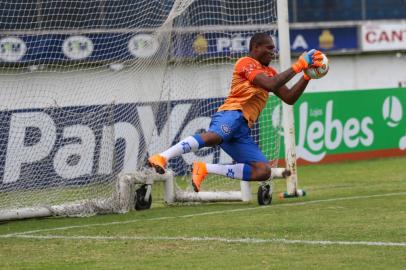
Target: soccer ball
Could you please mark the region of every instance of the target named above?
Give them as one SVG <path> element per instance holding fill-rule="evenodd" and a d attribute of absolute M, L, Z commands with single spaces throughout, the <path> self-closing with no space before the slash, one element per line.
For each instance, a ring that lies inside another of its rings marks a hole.
<path fill-rule="evenodd" d="M 322 54 L 323 58 L 321 67 L 309 67 L 309 68 L 304 70 L 304 73 L 308 76 L 313 79 L 319 79 L 326 75 L 328 73 L 329 67 L 329 61 L 325 54 Z"/>

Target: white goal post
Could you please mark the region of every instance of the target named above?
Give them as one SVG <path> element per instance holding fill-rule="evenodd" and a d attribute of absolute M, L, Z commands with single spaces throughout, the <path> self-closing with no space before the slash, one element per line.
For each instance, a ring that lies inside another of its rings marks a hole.
<path fill-rule="evenodd" d="M 9 5 L 2 11 L 4 23 L 0 27 L 0 122 L 3 128 L 0 132 L 0 220 L 4 220 L 54 215 L 80 216 L 98 213 L 122 213 L 135 208 L 146 209 L 151 205 L 151 193 L 154 199 L 170 203 L 192 201 L 248 201 L 252 199 L 251 183 L 210 175 L 202 186 L 203 192 L 193 193 L 190 184 L 190 168 L 193 160 L 225 164 L 234 162 L 219 147 L 201 150 L 170 161 L 168 173 L 162 177 L 145 168 L 148 156 L 162 151 L 185 137 L 206 130 L 211 116 L 228 94 L 233 65 L 237 59 L 247 54 L 249 40 L 254 33 L 266 32 L 274 37 L 278 36 L 281 58 L 273 63 L 280 70 L 290 66 L 289 36 L 287 13 L 287 0 L 210 1 L 196 0 L 85 1 L 79 2 L 70 0 L 34 1 L 23 0 Z M 278 168 L 279 152 L 283 125 L 287 165 L 293 173 L 288 180 L 288 194 L 296 194 L 297 183 L 296 162 L 292 109 L 271 94 L 268 103 L 252 131 L 252 135 L 270 161 L 275 177 L 281 176 L 282 168 Z"/>
<path fill-rule="evenodd" d="M 296 195 L 297 193 L 298 183 L 296 157 L 296 150 L 295 135 L 294 120 L 293 107 L 285 103 L 282 104 L 283 110 L 283 124 L 284 134 L 285 156 L 286 168 L 292 173 L 287 178 L 287 195 Z M 288 9 L 288 0 L 277 0 L 277 9 L 278 17 L 277 21 L 278 29 L 279 52 L 280 70 L 287 70 L 291 65 L 290 43 Z"/>

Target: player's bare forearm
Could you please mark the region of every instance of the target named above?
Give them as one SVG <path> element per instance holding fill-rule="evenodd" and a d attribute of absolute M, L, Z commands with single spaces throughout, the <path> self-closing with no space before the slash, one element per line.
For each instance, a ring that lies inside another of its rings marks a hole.
<path fill-rule="evenodd" d="M 272 92 L 286 103 L 292 105 L 296 102 L 303 92 L 308 84 L 308 81 L 303 78 L 303 77 L 290 89 L 284 85 L 296 75 L 295 71 L 291 67 L 283 72 L 275 76 L 271 77 L 268 76 L 264 73 L 259 74 L 255 77 L 253 83 L 268 91 Z"/>
<path fill-rule="evenodd" d="M 295 71 L 291 68 L 288 69 L 272 77 L 267 76 L 265 73 L 259 74 L 255 77 L 253 83 L 258 86 L 270 92 L 274 92 L 278 89 L 283 86 L 289 81 L 296 75 Z"/>
<path fill-rule="evenodd" d="M 299 81 L 295 83 L 293 87 L 289 90 L 290 97 L 289 98 L 289 102 L 286 103 L 293 105 L 299 98 L 303 93 L 307 86 L 309 82 L 310 81 L 306 80 L 302 77 Z"/>
<path fill-rule="evenodd" d="M 274 94 L 280 98 L 286 103 L 290 105 L 293 105 L 299 98 L 303 93 L 307 86 L 309 81 L 306 80 L 302 77 L 299 81 L 295 83 L 291 89 L 290 89 L 284 85 L 275 91 L 274 90 Z"/>

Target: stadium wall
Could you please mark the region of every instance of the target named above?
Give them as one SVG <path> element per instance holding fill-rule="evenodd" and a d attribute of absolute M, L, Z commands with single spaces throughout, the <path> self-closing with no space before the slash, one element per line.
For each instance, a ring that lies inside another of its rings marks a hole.
<path fill-rule="evenodd" d="M 117 103 L 132 102 L 157 101 L 160 94 L 160 82 L 155 79 L 157 74 L 163 74 L 163 67 L 155 66 L 149 74 L 142 74 L 128 69 L 123 72 L 116 72 L 105 69 L 98 72 L 92 71 L 70 71 L 66 73 L 50 72 L 43 70 L 39 72 L 25 72 L 21 74 L 13 74 L 9 72 L 1 74 L 0 86 L 2 90 L 2 95 L 11 94 L 16 97 L 13 104 L 8 104 L 4 106 L 16 109 L 28 105 L 20 102 L 19 96 L 23 97 L 27 96 L 27 89 L 33 93 L 37 91 L 44 92 L 43 99 L 49 91 L 49 96 L 56 95 L 61 97 L 58 101 L 60 106 L 102 104 L 107 100 L 113 100 Z M 312 81 L 305 93 L 333 91 L 345 91 L 349 90 L 387 88 L 397 87 L 406 81 L 406 76 L 404 69 L 406 58 L 399 53 L 386 53 L 384 54 L 362 55 L 329 56 L 330 62 L 330 70 L 328 75 L 324 78 L 316 81 Z M 175 82 L 183 77 L 197 77 L 196 82 L 184 88 L 193 92 L 196 87 L 202 87 L 203 98 L 224 97 L 228 92 L 228 87 L 206 87 L 210 85 L 228 85 L 231 78 L 232 67 L 228 65 L 212 65 L 208 66 L 190 65 L 176 67 L 176 72 L 172 72 L 172 81 Z M 39 107 L 50 105 L 45 100 L 33 100 L 31 106 Z M 69 95 L 73 90 L 82 92 L 84 98 L 79 100 L 75 97 L 69 99 Z M 98 89 L 105 92 L 107 96 L 94 96 L 89 89 Z M 176 92 L 176 84 L 172 89 Z M 277 62 L 274 67 L 279 68 Z M 211 84 L 205 83 L 209 80 Z M 133 95 L 135 90 L 137 94 Z M 189 96 L 185 93 L 185 97 Z"/>

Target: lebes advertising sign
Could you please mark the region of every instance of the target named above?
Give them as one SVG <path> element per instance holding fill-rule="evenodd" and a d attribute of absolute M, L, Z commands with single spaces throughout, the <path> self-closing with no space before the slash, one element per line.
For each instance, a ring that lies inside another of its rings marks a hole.
<path fill-rule="evenodd" d="M 301 163 L 310 163 L 327 162 L 352 159 L 363 159 L 393 156 L 406 155 L 406 88 L 401 88 L 389 89 L 346 91 L 304 94 L 294 106 L 295 120 L 297 157 Z M 281 158 L 284 152 L 282 148 Z"/>
<path fill-rule="evenodd" d="M 406 24 L 369 24 L 361 26 L 361 44 L 363 51 L 374 51 L 397 50 L 402 50 L 406 49 Z"/>

